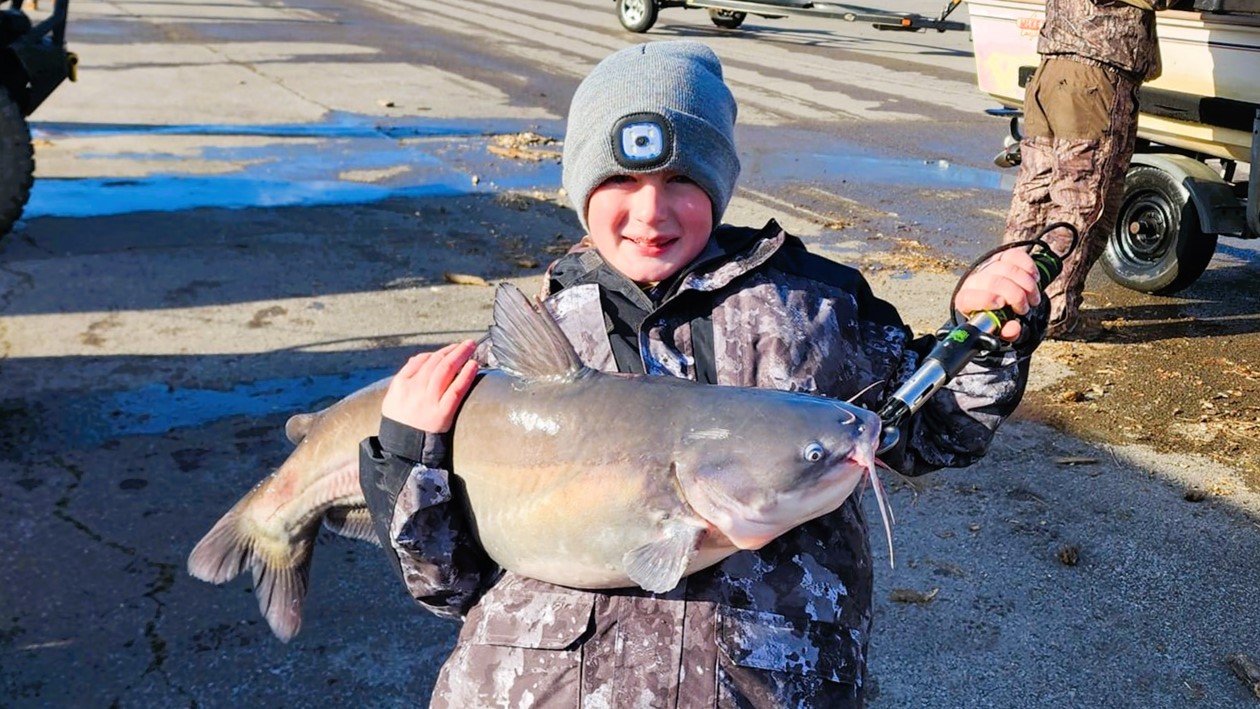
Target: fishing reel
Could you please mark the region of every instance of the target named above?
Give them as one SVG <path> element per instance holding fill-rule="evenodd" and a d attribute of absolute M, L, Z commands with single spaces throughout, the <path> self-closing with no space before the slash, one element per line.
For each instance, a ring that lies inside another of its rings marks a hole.
<path fill-rule="evenodd" d="M 999 253 L 1014 248 L 1023 248 L 1027 250 L 1038 270 L 1038 286 L 1043 295 L 1048 285 L 1061 273 L 1064 261 L 1079 245 L 1079 229 L 1066 222 L 1055 222 L 1043 228 L 1034 239 L 1004 244 L 984 254 L 969 267 L 960 278 L 950 298 L 950 319 L 936 334 L 938 342 L 917 370 L 891 395 L 878 412 L 882 426 L 880 447 L 877 453 L 883 453 L 896 446 L 901 436 L 901 427 L 910 416 L 976 356 L 1004 352 L 1012 347 L 998 336 L 1002 328 L 1010 320 L 1020 318 L 1009 307 L 972 313 L 965 317 L 954 308 L 954 301 L 963 283 L 971 273 Z M 1046 235 L 1058 229 L 1066 230 L 1071 237 L 1068 247 L 1060 256 L 1045 240 Z"/>

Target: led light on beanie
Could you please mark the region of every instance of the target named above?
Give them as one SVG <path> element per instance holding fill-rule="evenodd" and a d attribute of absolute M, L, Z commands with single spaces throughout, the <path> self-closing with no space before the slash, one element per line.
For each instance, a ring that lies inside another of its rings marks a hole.
<path fill-rule="evenodd" d="M 628 116 L 619 120 L 613 130 L 614 156 L 617 162 L 624 167 L 637 170 L 648 169 L 666 163 L 672 155 L 673 135 L 665 118 L 659 114 L 641 113 Z"/>

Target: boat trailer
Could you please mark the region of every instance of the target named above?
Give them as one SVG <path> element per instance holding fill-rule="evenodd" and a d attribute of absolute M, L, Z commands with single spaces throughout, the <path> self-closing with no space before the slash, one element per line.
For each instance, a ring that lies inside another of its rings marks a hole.
<path fill-rule="evenodd" d="M 968 24 L 946 19 L 963 0 L 949 0 L 939 16 L 934 18 L 912 13 L 900 13 L 853 5 L 807 0 L 615 0 L 618 18 L 624 28 L 635 33 L 647 32 L 655 24 L 660 10 L 669 8 L 706 9 L 714 26 L 725 29 L 737 29 L 749 14 L 770 19 L 778 19 L 788 16 L 802 16 L 871 24 L 880 30 L 913 32 L 931 30 L 942 32 L 953 30 L 968 30 Z"/>
<path fill-rule="evenodd" d="M 1186 289 L 1203 274 L 1215 252 L 1219 238 L 1260 239 L 1260 85 L 1255 78 L 1260 50 L 1260 0 L 1179 0 L 1171 9 L 1155 13 L 1164 73 L 1141 87 L 1137 141 L 1126 177 L 1120 212 L 1098 263 L 1113 282 L 1140 292 L 1167 295 Z M 1003 106 L 988 112 L 1011 120 L 1005 149 L 993 160 L 1003 168 L 1019 164 L 1019 126 L 1025 86 L 1039 63 L 1035 42 L 1045 14 L 1043 0 L 968 0 L 979 88 Z"/>

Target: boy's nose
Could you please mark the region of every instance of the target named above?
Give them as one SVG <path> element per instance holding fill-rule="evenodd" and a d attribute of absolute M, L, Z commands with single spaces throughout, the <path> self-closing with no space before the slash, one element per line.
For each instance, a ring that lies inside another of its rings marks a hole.
<path fill-rule="evenodd" d="M 655 223 L 664 219 L 665 213 L 662 187 L 651 182 L 646 182 L 639 185 L 631 199 L 631 214 L 635 220 L 645 223 Z"/>

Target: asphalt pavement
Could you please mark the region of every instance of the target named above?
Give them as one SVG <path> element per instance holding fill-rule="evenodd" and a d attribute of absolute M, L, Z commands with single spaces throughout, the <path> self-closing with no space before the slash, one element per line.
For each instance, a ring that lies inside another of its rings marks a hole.
<path fill-rule="evenodd" d="M 414 607 L 376 548 L 330 537 L 317 547 L 303 631 L 287 645 L 270 636 L 245 578 L 216 588 L 186 575 L 186 555 L 222 512 L 288 455 L 283 424 L 394 370 L 410 353 L 484 330 L 496 281 L 533 288 L 542 267 L 579 233 L 546 139 L 559 136 L 568 93 L 593 59 L 636 39 L 617 29 L 609 2 L 443 4 L 376 0 L 359 4 L 287 3 L 100 2 L 71 5 L 70 42 L 81 58 L 79 83 L 63 86 L 33 118 L 37 180 L 25 221 L 0 241 L 0 519 L 0 707 L 386 707 L 423 705 L 457 628 Z M 895 568 L 876 537 L 877 603 L 871 662 L 872 707 L 1256 707 L 1260 702 L 1225 663 L 1234 652 L 1260 659 L 1260 494 L 1217 461 L 1138 445 L 1087 443 L 1021 414 L 1002 429 L 991 455 L 971 468 L 908 481 L 893 478 Z M 896 234 L 989 223 L 1003 204 L 1002 180 L 979 160 L 924 164 L 923 154 L 983 144 L 964 117 L 987 100 L 968 89 L 966 37 L 895 37 L 842 22 L 822 27 L 787 21 L 743 42 L 701 26 L 705 15 L 691 12 L 665 21 L 652 36 L 697 36 L 731 53 L 731 79 L 747 106 L 748 178 L 727 217 L 748 224 L 776 215 L 815 247 L 839 259 L 878 264 L 872 282 L 921 331 L 938 326 L 956 272 L 897 267 L 908 256 Z M 815 131 L 820 115 L 843 110 L 851 128 L 844 143 Z M 1036 361 L 1034 389 L 1069 375 L 1070 360 Z M 864 164 L 873 184 L 842 197 L 817 185 L 863 182 Z M 903 138 L 926 130 L 922 114 L 936 112 L 931 138 L 909 146 Z M 894 107 L 877 92 L 890 81 L 906 85 Z M 780 54 L 814 75 L 789 82 Z M 1228 494 L 1187 495 L 1209 479 Z"/>

